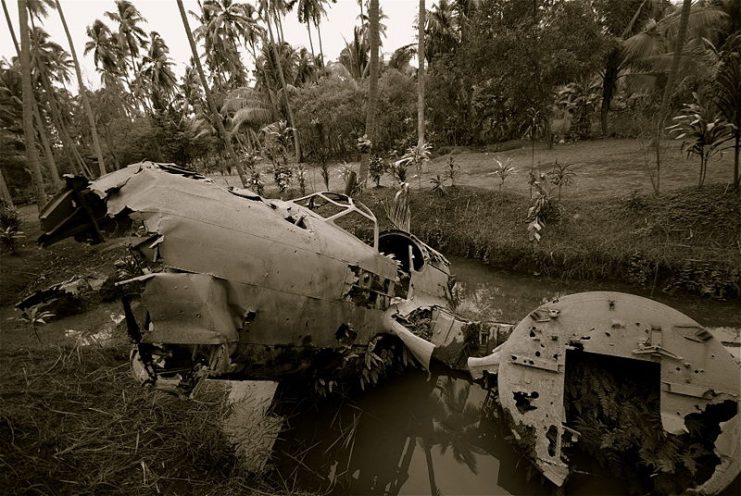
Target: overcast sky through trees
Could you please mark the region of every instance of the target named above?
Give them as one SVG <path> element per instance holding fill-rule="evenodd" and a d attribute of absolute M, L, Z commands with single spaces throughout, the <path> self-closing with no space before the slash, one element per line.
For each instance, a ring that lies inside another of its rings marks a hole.
<path fill-rule="evenodd" d="M 170 56 L 175 64 L 174 71 L 180 77 L 190 57 L 190 52 L 175 0 L 132 0 L 147 22 L 142 28 L 147 32 L 156 31 L 163 37 L 170 49 Z M 327 18 L 323 19 L 321 27 L 326 60 L 335 60 L 345 45 L 345 39 L 352 40 L 352 28 L 359 23 L 357 19 L 360 9 L 356 0 L 338 0 L 337 4 L 327 6 Z M 387 25 L 387 38 L 383 40 L 382 52 L 389 54 L 398 47 L 415 42 L 415 23 L 418 0 L 388 0 L 380 3 L 383 11 L 389 18 L 382 21 Z M 80 58 L 87 40 L 86 28 L 97 19 L 103 20 L 113 30 L 117 29 L 111 20 L 104 16 L 104 12 L 115 10 L 114 0 L 61 0 L 64 12 Z M 284 30 L 287 41 L 296 47 L 309 47 L 306 26 L 298 23 L 295 8 L 284 21 Z M 54 40 L 68 50 L 63 28 L 56 12 L 51 11 L 43 26 Z M 0 25 L 0 58 L 10 59 L 16 55 L 4 17 Z M 91 53 L 82 60 L 84 78 L 88 87 L 96 88 L 100 86 L 100 78 L 94 67 Z M 18 30 L 17 0 L 6 0 L 17 34 Z M 196 0 L 184 0 L 186 9 L 196 11 L 198 7 Z M 244 52 L 244 58 L 250 71 L 253 67 L 250 58 Z M 319 50 L 315 30 L 312 29 L 315 51 Z M 196 29 L 197 21 L 191 17 L 191 28 Z M 76 92 L 75 85 L 70 85 L 69 90 Z"/>

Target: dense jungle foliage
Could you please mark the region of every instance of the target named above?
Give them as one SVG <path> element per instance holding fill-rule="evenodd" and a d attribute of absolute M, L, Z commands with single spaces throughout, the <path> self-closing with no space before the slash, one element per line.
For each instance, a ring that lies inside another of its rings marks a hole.
<path fill-rule="evenodd" d="M 533 140 L 579 140 L 602 136 L 647 137 L 654 135 L 662 101 L 676 59 L 680 76 L 668 89 L 667 116 L 684 112 L 687 121 L 676 121 L 675 136 L 687 141 L 687 152 L 704 160 L 722 146 L 738 146 L 740 0 L 705 0 L 692 3 L 683 26 L 682 6 L 663 0 L 591 0 L 481 1 L 441 0 L 427 3 L 423 44 L 405 46 L 383 54 L 384 17 L 381 4 L 379 31 L 381 47 L 372 142 L 374 155 L 400 155 L 417 142 L 418 69 L 414 64 L 418 47 L 424 45 L 426 140 L 438 154 L 453 146 L 490 144 L 523 137 Z M 190 64 L 178 81 L 167 43 L 157 32 L 147 30 L 147 23 L 132 2 L 118 0 L 111 11 L 88 27 L 84 56 L 93 58 L 101 80 L 100 89 L 76 91 L 74 72 L 76 61 L 59 40 L 52 40 L 43 27 L 46 16 L 60 14 L 54 1 L 26 2 L 30 21 L 28 35 L 33 94 L 36 100 L 34 125 L 47 193 L 55 188 L 60 173 L 100 174 L 142 159 L 173 162 L 207 172 L 245 164 L 245 155 L 270 148 L 274 140 L 268 125 L 285 120 L 292 132 L 285 144 L 299 162 L 356 161 L 360 156 L 358 142 L 366 133 L 372 67 L 371 5 L 361 4 L 358 25 L 348 30 L 346 45 L 337 61 L 325 61 L 322 51 L 289 45 L 282 36 L 282 18 L 297 14 L 321 45 L 320 26 L 333 2 L 326 0 L 235 2 L 231 0 L 207 0 L 188 16 L 216 112 L 211 110 L 197 65 Z M 23 97 L 20 59 L 0 61 L 0 142 L 4 151 L 0 166 L 11 193 L 20 200 L 31 197 L 29 176 L 36 178 L 25 154 L 22 120 Z M 675 57 L 678 36 L 682 39 L 681 57 Z"/>

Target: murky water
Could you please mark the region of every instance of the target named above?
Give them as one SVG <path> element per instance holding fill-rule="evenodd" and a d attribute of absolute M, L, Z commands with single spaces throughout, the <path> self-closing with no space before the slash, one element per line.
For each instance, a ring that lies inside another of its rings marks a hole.
<path fill-rule="evenodd" d="M 510 433 L 499 421 L 485 416 L 487 396 L 484 390 L 461 379 L 430 376 L 420 371 L 414 371 L 355 398 L 327 401 L 319 405 L 282 404 L 288 419 L 274 449 L 274 464 L 288 487 L 342 494 L 416 495 L 421 494 L 504 494 L 527 495 L 552 494 L 552 489 L 506 441 Z M 486 265 L 462 259 L 453 259 L 453 266 L 465 298 L 459 310 L 470 318 L 493 320 L 517 321 L 545 300 L 556 296 L 590 290 L 615 290 L 650 296 L 645 290 L 620 284 L 564 281 L 522 276 L 492 269 Z M 708 327 L 741 327 L 741 307 L 736 303 L 717 303 L 697 298 L 677 297 L 657 293 L 654 298 L 678 309 Z M 608 474 L 575 474 L 569 481 L 565 493 L 576 495 L 627 494 L 623 481 L 610 478 Z M 724 494 L 738 494 L 739 479 Z"/>
<path fill-rule="evenodd" d="M 741 328 L 741 302 L 720 302 L 694 296 L 665 294 L 658 288 L 651 294 L 650 288 L 642 288 L 619 282 L 562 280 L 542 277 L 527 276 L 495 269 L 482 263 L 463 258 L 451 258 L 451 264 L 466 298 L 457 311 L 470 318 L 517 322 L 543 302 L 558 296 L 588 291 L 617 291 L 648 297 L 663 303 L 684 313 L 706 327 L 724 327 Z"/>

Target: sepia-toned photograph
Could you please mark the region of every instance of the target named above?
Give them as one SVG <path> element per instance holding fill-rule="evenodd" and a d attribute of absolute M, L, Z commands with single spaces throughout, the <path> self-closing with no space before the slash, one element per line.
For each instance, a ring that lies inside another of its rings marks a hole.
<path fill-rule="evenodd" d="M 739 496 L 741 485 L 741 0 L 3 0 L 0 24 L 0 495 L 343 496 Z"/>

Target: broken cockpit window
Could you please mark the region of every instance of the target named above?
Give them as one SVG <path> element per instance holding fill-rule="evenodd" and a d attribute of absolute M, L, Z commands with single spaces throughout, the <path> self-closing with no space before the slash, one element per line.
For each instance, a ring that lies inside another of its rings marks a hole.
<path fill-rule="evenodd" d="M 378 247 L 378 225 L 375 215 L 363 204 L 355 201 L 347 195 L 330 192 L 322 192 L 313 194 L 294 200 L 293 203 L 309 209 L 321 217 L 326 221 L 348 232 L 357 232 L 361 233 L 360 239 L 367 244 L 376 248 Z"/>

